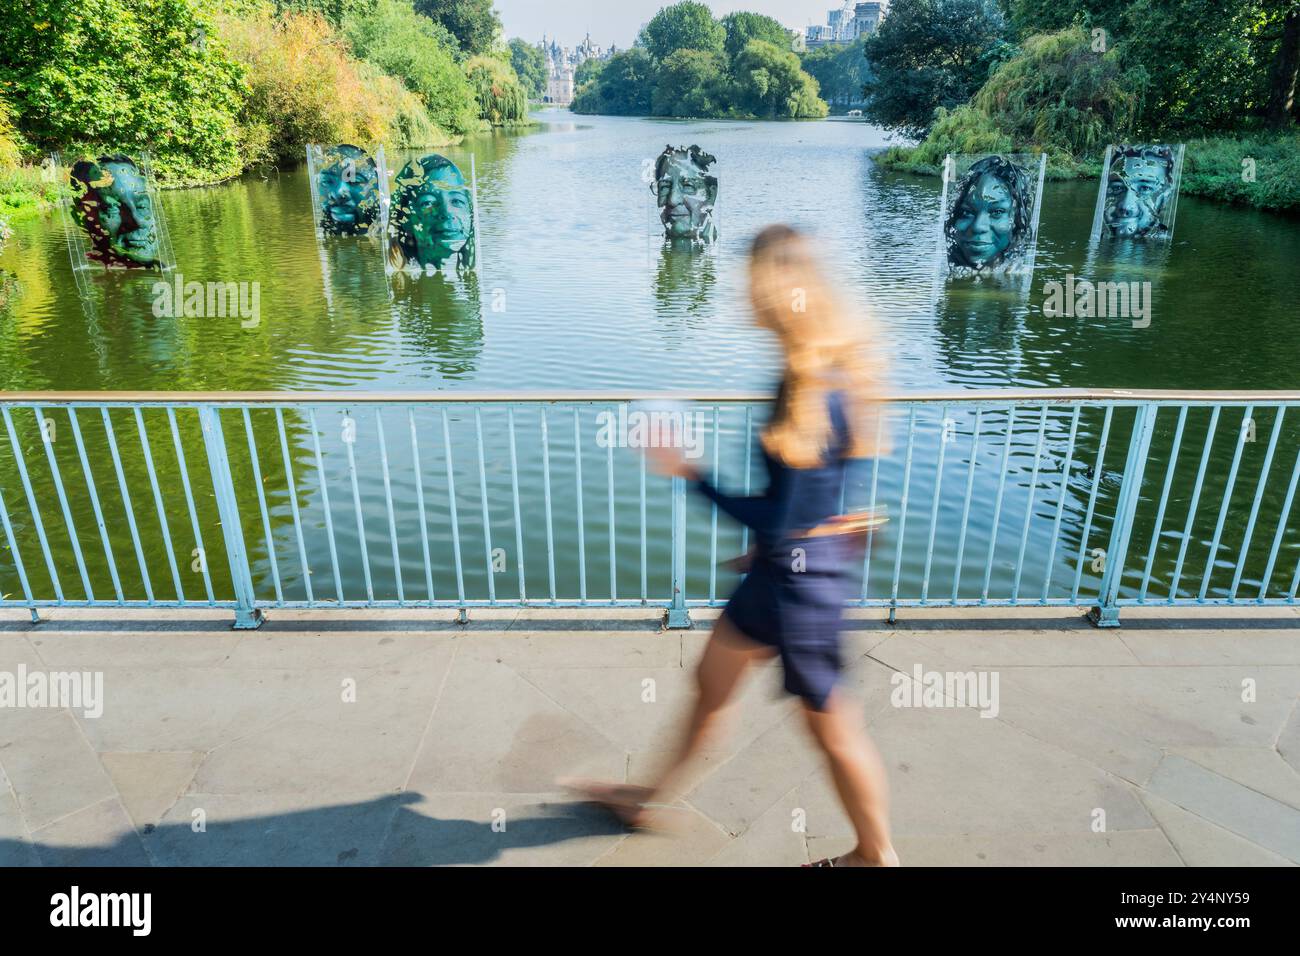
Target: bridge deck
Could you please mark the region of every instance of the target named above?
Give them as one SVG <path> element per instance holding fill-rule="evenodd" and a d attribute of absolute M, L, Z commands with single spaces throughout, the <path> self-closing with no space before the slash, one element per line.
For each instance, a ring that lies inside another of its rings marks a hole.
<path fill-rule="evenodd" d="M 691 670 L 708 630 L 660 633 L 647 612 L 479 611 L 467 628 L 418 612 L 276 613 L 260 632 L 231 632 L 227 614 L 53 610 L 35 627 L 21 610 L 0 613 L 0 673 L 102 672 L 103 716 L 89 717 L 80 709 L 0 708 L 0 864 L 795 864 L 848 848 L 850 831 L 793 702 L 777 696 L 778 666 L 765 666 L 749 683 L 727 749 L 709 754 L 676 816 L 681 835 L 625 834 L 590 807 L 569 802 L 553 781 L 573 773 L 639 781 L 653 771 L 689 701 Z M 1300 862 L 1300 608 L 1263 611 L 1125 611 L 1122 630 L 1096 631 L 1072 611 L 904 612 L 892 628 L 874 611 L 851 622 L 849 682 L 890 770 L 897 844 L 905 864 L 1279 865 Z M 891 700 L 894 674 L 908 692 L 918 666 L 925 672 L 984 672 L 997 676 L 996 716 L 983 717 L 978 707 L 900 707 Z"/>

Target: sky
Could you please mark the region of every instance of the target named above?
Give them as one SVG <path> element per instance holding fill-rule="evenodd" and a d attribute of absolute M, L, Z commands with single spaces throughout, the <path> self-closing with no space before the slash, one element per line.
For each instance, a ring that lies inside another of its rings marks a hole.
<path fill-rule="evenodd" d="M 589 31 L 593 42 L 605 48 L 612 43 L 623 49 L 632 44 L 641 26 L 672 0 L 495 0 L 495 6 L 503 21 L 505 37 L 510 38 L 518 36 L 530 41 L 539 41 L 543 34 L 556 37 L 562 46 L 576 46 Z M 844 0 L 704 0 L 718 18 L 739 9 L 769 15 L 791 28 L 802 28 L 811 23 L 824 23 L 828 9 L 842 7 Z"/>

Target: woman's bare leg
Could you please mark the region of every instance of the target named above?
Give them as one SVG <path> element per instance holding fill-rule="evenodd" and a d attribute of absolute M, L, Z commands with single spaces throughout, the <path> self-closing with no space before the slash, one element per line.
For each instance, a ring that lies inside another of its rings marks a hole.
<path fill-rule="evenodd" d="M 750 640 L 724 614 L 717 621 L 696 671 L 697 695 L 690 720 L 675 750 L 673 760 L 652 789 L 648 802 L 670 802 L 676 798 L 692 760 L 708 746 L 724 738 L 736 690 L 749 665 L 774 656 L 776 650 Z"/>
<path fill-rule="evenodd" d="M 891 844 L 888 820 L 888 796 L 885 769 L 878 752 L 860 723 L 860 716 L 847 698 L 838 691 L 831 693 L 825 711 L 818 711 L 805 704 L 805 714 L 812 733 L 828 759 L 838 794 L 855 830 L 858 842 L 854 850 L 836 859 L 838 866 L 869 865 L 898 866 L 898 858 Z"/>

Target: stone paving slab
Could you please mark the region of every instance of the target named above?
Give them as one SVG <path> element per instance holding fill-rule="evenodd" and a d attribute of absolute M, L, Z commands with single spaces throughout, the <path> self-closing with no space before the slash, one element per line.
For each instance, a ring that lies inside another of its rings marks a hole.
<path fill-rule="evenodd" d="M 275 612 L 259 632 L 232 632 L 228 613 L 51 609 L 33 626 L 25 612 L 0 611 L 0 672 L 80 672 L 103 675 L 103 715 L 72 707 L 0 707 L 0 865 L 482 865 L 715 866 L 794 865 L 848 849 L 852 833 L 796 703 L 781 694 L 779 664 L 757 666 L 737 701 L 733 733 L 708 751 L 675 811 L 677 834 L 627 833 L 603 813 L 564 794 L 556 779 L 577 774 L 644 782 L 665 759 L 692 700 L 693 673 L 717 610 L 696 611 L 697 628 L 666 633 L 653 609 L 499 609 L 476 610 L 462 627 L 446 611 Z M 889 769 L 896 839 L 905 865 L 1182 865 L 1279 866 L 1300 864 L 1300 609 L 1125 609 L 1121 630 L 1095 631 L 1074 610 L 903 610 L 892 627 L 877 610 L 851 610 L 845 642 L 845 682 Z M 963 678 L 998 678 L 996 703 L 964 699 Z"/>

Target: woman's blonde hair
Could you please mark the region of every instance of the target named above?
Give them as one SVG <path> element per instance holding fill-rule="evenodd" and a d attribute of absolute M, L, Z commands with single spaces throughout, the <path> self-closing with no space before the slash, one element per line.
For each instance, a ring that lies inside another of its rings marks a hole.
<path fill-rule="evenodd" d="M 767 452 L 791 467 L 810 468 L 823 463 L 833 440 L 828 404 L 829 392 L 841 391 L 849 427 L 849 442 L 844 457 L 872 457 L 884 453 L 885 428 L 877 426 L 884 359 L 869 316 L 848 318 L 822 273 L 809 240 L 790 226 L 774 225 L 758 233 L 750 251 L 750 283 L 752 303 L 758 325 L 777 334 L 785 355 L 785 378 L 772 418 L 760 438 Z"/>

